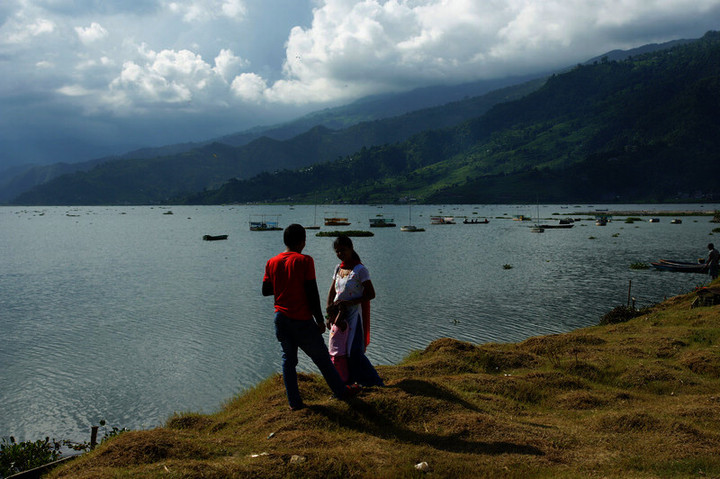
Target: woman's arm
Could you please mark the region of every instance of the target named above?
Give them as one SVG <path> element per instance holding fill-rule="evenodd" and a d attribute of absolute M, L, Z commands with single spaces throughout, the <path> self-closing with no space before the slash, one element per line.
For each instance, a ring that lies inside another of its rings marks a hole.
<path fill-rule="evenodd" d="M 343 303 L 349 306 L 354 305 L 360 304 L 366 301 L 369 301 L 375 298 L 376 294 L 371 280 L 368 280 L 362 283 L 363 289 L 363 293 L 361 297 L 353 299 L 345 300 L 338 301 L 338 303 Z"/>
<path fill-rule="evenodd" d="M 334 303 L 334 299 L 336 295 L 334 277 L 330 287 L 327 299 L 327 307 L 329 307 Z"/>
<path fill-rule="evenodd" d="M 363 295 L 361 299 L 361 302 L 365 301 L 369 301 L 375 298 L 376 294 L 371 280 L 368 280 L 362 283 L 363 287 Z"/>

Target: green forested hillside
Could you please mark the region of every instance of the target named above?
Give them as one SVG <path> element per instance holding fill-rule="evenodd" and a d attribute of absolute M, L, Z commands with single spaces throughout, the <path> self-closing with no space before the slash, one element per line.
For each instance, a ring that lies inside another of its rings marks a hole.
<path fill-rule="evenodd" d="M 542 86 L 544 79 L 498 90 L 482 96 L 381 120 L 363 122 L 341 130 L 332 130 L 322 126 L 317 126 L 302 134 L 287 140 L 279 140 L 263 137 L 242 146 L 235 147 L 220 143 L 214 143 L 183 153 L 149 159 L 121 159 L 106 162 L 90 170 L 56 178 L 19 196 L 13 203 L 20 204 L 85 204 L 139 204 L 167 202 L 178 196 L 215 188 L 232 178 L 247 179 L 265 171 L 291 170 L 344 157 L 366 146 L 402 141 L 421 131 L 454 125 L 482 114 L 497 103 L 521 97 Z"/>
<path fill-rule="evenodd" d="M 481 202 L 485 203 L 542 201 L 547 202 L 612 202 L 713 200 L 720 197 L 720 34 L 712 31 L 697 41 L 622 61 L 599 61 L 550 78 L 542 88 L 519 100 L 498 104 L 484 115 L 451 128 L 423 132 L 402 143 L 365 148 L 337 162 L 319 164 L 301 170 L 265 173 L 246 181 L 232 180 L 218 189 L 187 197 L 190 203 L 265 201 L 303 201 L 318 197 L 325 201 L 386 202 L 409 196 L 425 202 Z"/>
<path fill-rule="evenodd" d="M 283 201 L 393 202 L 408 196 L 424 202 L 611 202 L 708 201 L 720 198 L 717 176 L 720 171 L 720 34 L 712 31 L 699 40 L 620 61 L 599 60 L 550 77 L 539 90 L 537 83 L 501 90 L 485 96 L 383 120 L 362 123 L 340 131 L 319 127 L 286 141 L 263 138 L 242 147 L 213 144 L 184 154 L 148 160 L 120 161 L 103 164 L 88 172 L 62 177 L 17 198 L 16 204 L 86 204 L 175 202 L 208 203 Z"/>

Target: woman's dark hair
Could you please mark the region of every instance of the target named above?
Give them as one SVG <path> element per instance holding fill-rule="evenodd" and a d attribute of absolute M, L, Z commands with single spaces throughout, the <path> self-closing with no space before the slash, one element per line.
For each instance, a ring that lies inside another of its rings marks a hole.
<path fill-rule="evenodd" d="M 334 240 L 333 244 L 333 248 L 336 249 L 340 246 L 344 246 L 350 248 L 352 251 L 353 260 L 358 261 L 356 262 L 361 262 L 359 255 L 355 252 L 352 240 L 349 236 L 341 234 Z"/>

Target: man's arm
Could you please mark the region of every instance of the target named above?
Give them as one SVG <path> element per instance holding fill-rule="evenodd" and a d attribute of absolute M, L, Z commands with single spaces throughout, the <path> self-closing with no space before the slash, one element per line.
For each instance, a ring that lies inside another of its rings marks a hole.
<path fill-rule="evenodd" d="M 273 286 L 271 281 L 267 280 L 268 281 L 263 281 L 262 286 L 262 295 L 265 296 L 272 296 L 274 293 Z"/>
<path fill-rule="evenodd" d="M 304 287 L 307 300 L 310 310 L 315 320 L 317 326 L 321 334 L 324 333 L 325 329 L 324 318 L 320 304 L 320 299 L 316 279 L 304 281 Z"/>

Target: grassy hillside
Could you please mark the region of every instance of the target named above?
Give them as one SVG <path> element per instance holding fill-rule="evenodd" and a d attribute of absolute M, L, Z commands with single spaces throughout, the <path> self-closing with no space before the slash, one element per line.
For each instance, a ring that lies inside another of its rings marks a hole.
<path fill-rule="evenodd" d="M 388 387 L 368 389 L 347 403 L 330 399 L 330 391 L 317 375 L 301 375 L 301 390 L 309 407 L 296 413 L 288 410 L 280 376 L 272 377 L 228 402 L 218 414 L 177 413 L 161 428 L 123 433 L 90 453 L 53 472 L 51 477 L 93 478 L 112 477 L 266 478 L 425 477 L 497 477 L 538 478 L 593 477 L 603 478 L 720 477 L 720 305 L 690 309 L 696 292 L 670 299 L 630 321 L 588 328 L 565 334 L 537 337 L 515 344 L 472 344 L 442 338 L 406 358 L 400 365 L 378 368 Z M 415 468 L 422 461 L 428 463 L 425 473 Z"/>

